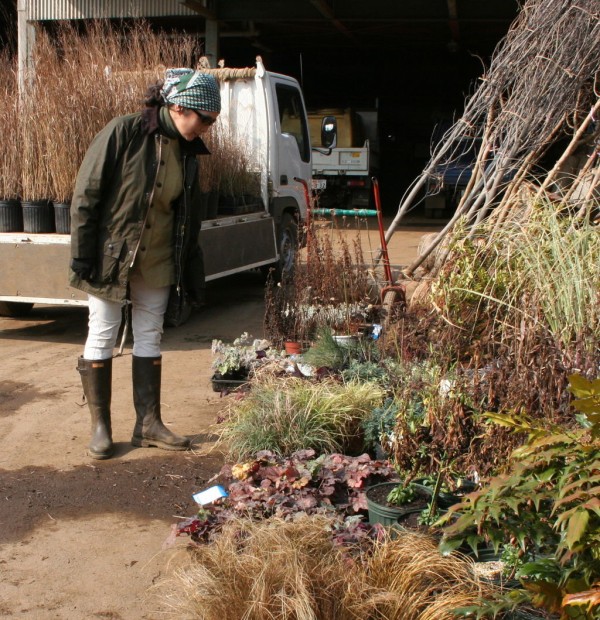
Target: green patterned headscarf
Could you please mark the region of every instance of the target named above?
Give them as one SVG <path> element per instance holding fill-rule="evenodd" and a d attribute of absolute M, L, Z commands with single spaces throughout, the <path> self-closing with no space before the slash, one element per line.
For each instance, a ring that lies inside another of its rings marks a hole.
<path fill-rule="evenodd" d="M 162 90 L 163 97 L 168 104 L 177 104 L 188 109 L 220 113 L 221 107 L 220 91 L 216 79 L 210 74 L 197 72 L 186 68 L 167 69 L 165 76 L 165 80 Z"/>

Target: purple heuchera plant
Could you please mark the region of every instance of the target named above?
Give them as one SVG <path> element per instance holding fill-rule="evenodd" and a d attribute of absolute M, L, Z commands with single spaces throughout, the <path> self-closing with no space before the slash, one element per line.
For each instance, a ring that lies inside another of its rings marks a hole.
<path fill-rule="evenodd" d="M 280 457 L 269 451 L 260 451 L 252 461 L 224 466 L 220 472 L 221 483 L 227 487 L 229 495 L 209 506 L 203 507 L 197 515 L 174 525 L 169 540 L 172 544 L 176 536 L 187 535 L 196 543 L 207 542 L 228 519 L 241 516 L 257 520 L 274 516 L 285 519 L 291 519 L 302 513 L 309 515 L 324 514 L 331 516 L 334 524 L 332 535 L 339 542 L 347 543 L 361 537 L 377 535 L 378 529 L 363 522 L 367 509 L 365 490 L 368 486 L 397 478 L 394 468 L 388 461 L 371 459 L 367 454 L 355 457 L 338 454 L 321 455 L 317 458 L 314 449 L 296 451 L 289 457 Z"/>

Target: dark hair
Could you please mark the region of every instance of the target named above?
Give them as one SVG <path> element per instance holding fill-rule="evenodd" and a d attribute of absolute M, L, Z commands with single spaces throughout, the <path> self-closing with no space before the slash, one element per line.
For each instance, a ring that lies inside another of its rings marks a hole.
<path fill-rule="evenodd" d="M 143 102 L 145 107 L 142 111 L 142 128 L 144 132 L 150 134 L 158 129 L 158 121 L 159 111 L 166 103 L 162 95 L 161 90 L 163 85 L 163 81 L 159 81 L 154 84 L 150 85 L 147 90 Z"/>
<path fill-rule="evenodd" d="M 146 92 L 144 99 L 144 103 L 145 107 L 161 107 L 165 105 L 165 101 L 163 97 L 161 91 L 164 83 L 161 79 L 159 81 L 149 86 Z"/>

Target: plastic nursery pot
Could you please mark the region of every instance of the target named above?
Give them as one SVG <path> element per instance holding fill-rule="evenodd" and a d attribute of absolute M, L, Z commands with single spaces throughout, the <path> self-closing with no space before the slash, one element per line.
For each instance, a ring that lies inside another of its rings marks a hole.
<path fill-rule="evenodd" d="M 59 234 L 69 234 L 71 225 L 70 209 L 71 203 L 53 202 L 54 210 L 55 232 Z"/>
<path fill-rule="evenodd" d="M 0 232 L 23 232 L 23 214 L 20 201 L 15 199 L 7 199 L 3 200 L 0 200 Z"/>
<path fill-rule="evenodd" d="M 356 335 L 333 335 L 332 338 L 339 346 L 344 347 L 350 347 L 357 344 L 360 338 Z"/>
<path fill-rule="evenodd" d="M 456 491 L 452 492 L 440 492 L 437 501 L 439 506 L 446 509 L 456 504 L 461 502 L 464 497 L 475 490 L 478 486 L 476 484 L 470 481 L 464 481 Z"/>
<path fill-rule="evenodd" d="M 54 216 L 51 203 L 47 200 L 36 200 L 34 201 L 22 201 L 24 232 L 33 233 L 50 233 L 54 232 Z"/>
<path fill-rule="evenodd" d="M 289 355 L 299 354 L 302 352 L 300 343 L 298 342 L 292 341 L 288 341 L 284 343 L 286 353 Z"/>
<path fill-rule="evenodd" d="M 366 490 L 366 495 L 369 519 L 369 523 L 373 524 L 377 523 L 386 526 L 398 525 L 404 516 L 410 513 L 419 512 L 423 511 L 424 505 L 420 505 L 418 508 L 410 503 L 403 506 L 395 506 L 387 504 L 386 498 L 390 492 L 403 482 L 386 482 L 374 485 Z M 426 499 L 425 505 L 431 497 L 431 491 L 421 485 L 415 485 L 420 496 L 419 500 Z"/>

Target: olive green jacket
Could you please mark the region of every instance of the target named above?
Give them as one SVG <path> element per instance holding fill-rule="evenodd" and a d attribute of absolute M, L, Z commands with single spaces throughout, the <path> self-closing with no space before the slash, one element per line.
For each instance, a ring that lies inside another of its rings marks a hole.
<path fill-rule="evenodd" d="M 162 139 L 158 122 L 158 107 L 114 119 L 95 136 L 80 166 L 73 194 L 71 210 L 71 258 L 95 259 L 95 273 L 90 282 L 82 280 L 70 270 L 70 283 L 73 287 L 107 300 L 122 301 L 126 299 L 129 274 L 137 254 L 148 210 L 152 200 L 158 168 L 161 164 L 161 147 Z M 198 243 L 200 215 L 197 155 L 209 153 L 200 138 L 190 142 L 181 139 L 181 144 L 184 190 L 176 206 L 175 228 L 173 237 L 177 292 L 184 288 L 194 301 L 201 302 L 204 290 L 204 279 L 202 255 Z"/>

